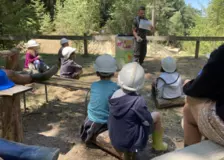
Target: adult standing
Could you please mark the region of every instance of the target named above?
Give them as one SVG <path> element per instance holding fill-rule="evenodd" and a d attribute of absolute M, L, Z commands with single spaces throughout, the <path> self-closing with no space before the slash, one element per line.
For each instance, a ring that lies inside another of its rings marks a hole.
<path fill-rule="evenodd" d="M 143 64 L 147 51 L 147 41 L 146 36 L 148 32 L 148 30 L 139 28 L 140 21 L 141 19 L 146 20 L 148 20 L 145 17 L 145 7 L 143 6 L 141 6 L 138 11 L 138 15 L 134 18 L 133 25 L 132 29 L 134 37 L 134 61 L 139 63 L 141 65 Z M 150 25 L 149 30 L 153 31 L 153 27 L 154 26 Z"/>

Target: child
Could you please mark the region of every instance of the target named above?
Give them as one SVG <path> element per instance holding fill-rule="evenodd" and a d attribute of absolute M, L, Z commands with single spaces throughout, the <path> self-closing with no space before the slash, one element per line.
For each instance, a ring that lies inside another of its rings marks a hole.
<path fill-rule="evenodd" d="M 71 47 L 65 47 L 64 49 L 63 47 L 62 53 L 61 64 L 60 76 L 64 78 L 72 78 L 72 79 L 74 78 L 79 79 L 79 78 L 82 73 L 82 66 L 79 65 L 73 60 L 75 56 L 75 53 L 76 49 Z"/>
<path fill-rule="evenodd" d="M 162 141 L 163 133 L 163 129 L 161 125 L 161 117 L 158 112 L 154 112 L 150 113 L 147 108 L 147 105 L 143 97 L 137 93 L 144 85 L 144 69 L 136 62 L 132 62 L 124 65 L 118 76 L 118 82 L 121 88 L 115 92 L 109 101 L 110 105 L 110 111 L 108 123 L 109 133 L 110 138 L 111 142 L 115 149 L 119 151 L 124 153 L 125 160 L 135 159 L 135 154 L 139 151 L 143 150 L 146 146 L 148 140 L 148 136 L 152 133 L 152 137 L 153 141 L 152 147 L 157 151 L 164 151 L 168 148 L 167 144 Z"/>
<path fill-rule="evenodd" d="M 100 80 L 96 82 L 95 82 L 91 85 L 90 96 L 90 101 L 88 105 L 88 115 L 81 128 L 81 139 L 86 143 L 90 142 L 92 138 L 93 138 L 102 132 L 106 130 L 107 130 L 107 122 L 109 114 L 109 104 L 108 102 L 109 98 L 118 88 L 117 84 L 113 82 L 110 80 L 114 75 L 117 69 L 116 62 L 116 60 L 111 56 L 107 54 L 98 57 L 95 62 L 94 67 L 96 71 L 97 76 L 99 76 Z"/>
<path fill-rule="evenodd" d="M 25 68 L 34 69 L 32 68 L 32 64 L 34 65 L 35 69 L 42 73 L 43 72 L 49 69 L 49 65 L 48 67 L 41 59 L 37 52 L 37 50 L 39 46 L 39 44 L 34 40 L 29 40 L 27 44 L 27 49 L 26 53 L 25 66 L 24 65 Z"/>
<path fill-rule="evenodd" d="M 63 37 L 60 41 L 61 47 L 58 52 L 58 59 L 60 64 L 61 62 L 61 58 L 63 58 L 62 53 L 63 48 L 69 46 L 69 42 L 68 39 L 64 38 Z"/>
<path fill-rule="evenodd" d="M 163 59 L 162 58 L 161 64 L 162 68 L 161 69 L 161 73 L 159 77 L 157 79 L 155 84 L 153 84 L 153 94 L 156 95 L 157 98 L 162 99 L 173 99 L 181 97 L 183 95 L 182 86 L 182 80 L 180 74 L 177 72 L 175 71 L 177 70 L 176 65 L 176 61 L 171 57 L 167 57 Z"/>

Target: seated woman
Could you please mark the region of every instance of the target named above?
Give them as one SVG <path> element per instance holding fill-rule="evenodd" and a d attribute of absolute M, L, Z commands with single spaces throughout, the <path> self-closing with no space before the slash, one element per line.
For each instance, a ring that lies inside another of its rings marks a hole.
<path fill-rule="evenodd" d="M 224 145 L 224 82 L 224 76 L 223 72 L 224 68 L 224 45 L 221 45 L 220 47 L 212 52 L 209 59 L 207 63 L 204 67 L 203 70 L 199 76 L 192 80 L 187 80 L 183 88 L 184 93 L 187 95 L 185 104 L 184 109 L 184 140 L 185 146 L 191 145 L 200 142 L 203 136 L 221 145 Z"/>
<path fill-rule="evenodd" d="M 182 86 L 182 80 L 180 75 L 177 71 L 176 73 L 177 68 L 176 65 L 176 61 L 171 57 L 167 57 L 161 60 L 161 73 L 159 77 L 157 78 L 155 83 L 153 83 L 152 88 L 152 93 L 154 97 L 155 97 L 157 101 L 161 101 L 160 100 L 165 103 L 165 102 L 170 103 L 165 100 L 171 100 L 176 99 L 180 97 L 183 97 Z"/>
<path fill-rule="evenodd" d="M 39 70 L 37 71 L 42 72 L 43 72 L 49 69 L 49 66 L 46 65 L 39 55 L 38 56 L 37 50 L 39 46 L 39 44 L 34 40 L 29 40 L 27 44 L 27 48 L 26 55 L 25 63 L 24 67 L 26 68 Z"/>
<path fill-rule="evenodd" d="M 60 77 L 67 78 L 72 78 L 70 79 L 76 78 L 74 79 L 79 79 L 79 78 L 82 73 L 82 66 L 78 64 L 74 61 L 75 55 L 75 53 L 76 49 L 71 47 L 64 47 L 62 51 L 62 55 L 63 57 L 61 58 L 61 62 Z"/>

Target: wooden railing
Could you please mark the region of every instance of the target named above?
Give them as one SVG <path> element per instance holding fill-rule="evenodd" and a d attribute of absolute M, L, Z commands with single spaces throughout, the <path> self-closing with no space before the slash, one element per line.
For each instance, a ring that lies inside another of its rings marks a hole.
<path fill-rule="evenodd" d="M 88 54 L 88 45 L 87 41 L 89 40 L 102 41 L 110 41 L 115 39 L 116 35 L 104 35 L 88 36 L 85 34 L 82 36 L 77 36 L 59 35 L 42 35 L 24 36 L 18 36 L 4 35 L 0 37 L 0 40 L 5 41 L 11 40 L 16 41 L 24 40 L 26 41 L 31 38 L 38 39 L 58 40 L 59 40 L 64 37 L 69 39 L 70 40 L 74 40 L 83 41 L 84 43 L 84 53 L 85 55 Z M 200 42 L 203 41 L 224 41 L 224 37 L 190 37 L 174 36 L 147 36 L 147 40 L 152 41 L 194 41 L 196 42 L 195 53 L 195 58 L 198 58 L 199 56 L 200 46 Z"/>

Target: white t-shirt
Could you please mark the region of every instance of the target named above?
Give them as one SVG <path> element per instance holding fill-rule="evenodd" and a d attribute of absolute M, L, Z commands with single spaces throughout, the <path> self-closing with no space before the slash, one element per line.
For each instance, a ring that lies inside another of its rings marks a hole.
<path fill-rule="evenodd" d="M 182 96 L 183 94 L 182 85 L 182 81 L 181 76 L 176 72 L 172 73 L 168 73 L 164 72 L 160 74 L 160 75 L 157 79 L 156 87 L 158 92 L 158 98 L 171 99 L 177 98 Z"/>

